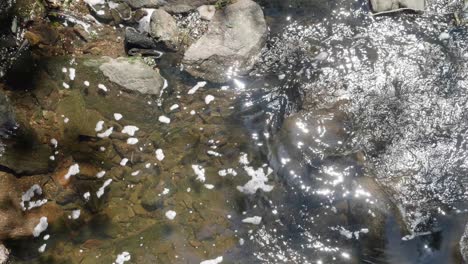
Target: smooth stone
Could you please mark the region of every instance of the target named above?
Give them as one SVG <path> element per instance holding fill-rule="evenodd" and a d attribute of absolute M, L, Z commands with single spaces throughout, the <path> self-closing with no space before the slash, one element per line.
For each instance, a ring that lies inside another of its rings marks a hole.
<path fill-rule="evenodd" d="M 129 27 L 125 29 L 125 46 L 126 50 L 133 48 L 151 49 L 155 49 L 156 47 L 156 42 L 150 37 L 147 34 L 138 32 L 136 29 Z"/>
<path fill-rule="evenodd" d="M 143 192 L 141 199 L 141 204 L 143 208 L 148 211 L 153 211 L 163 207 L 163 203 L 162 198 L 154 191 L 156 190 L 149 189 L 145 189 Z"/>
<path fill-rule="evenodd" d="M 170 13 L 186 13 L 199 7 L 203 5 L 207 5 L 214 4 L 220 0 L 166 0 L 166 4 L 163 7 L 163 9 Z"/>
<path fill-rule="evenodd" d="M 370 0 L 371 6 L 373 11 L 377 13 L 382 12 L 391 11 L 405 8 L 409 9 L 418 10 L 425 10 L 425 1 L 423 0 Z"/>
<path fill-rule="evenodd" d="M 204 5 L 197 8 L 197 10 L 200 14 L 200 18 L 204 20 L 211 21 L 213 18 L 216 12 L 216 7 L 213 5 Z"/>
<path fill-rule="evenodd" d="M 165 1 L 163 0 L 125 0 L 126 3 L 134 9 L 147 8 L 156 8 L 161 6 L 164 5 Z"/>
<path fill-rule="evenodd" d="M 229 5 L 222 11 L 217 11 L 213 19 L 210 23 L 207 32 L 196 42 L 189 47 L 184 56 L 183 62 L 186 66 L 186 71 L 192 75 L 213 82 L 221 83 L 226 82 L 230 79 L 226 72 L 232 68 L 236 75 L 245 75 L 251 70 L 262 49 L 266 40 L 267 28 L 262 9 L 258 4 L 250 0 L 239 0 L 233 4 Z"/>
<path fill-rule="evenodd" d="M 165 11 L 161 9 L 156 9 L 152 14 L 150 22 L 150 35 L 155 39 L 160 42 L 164 43 L 165 46 L 170 49 L 176 49 L 178 41 L 178 30 L 176 22 L 174 18 L 170 14 Z"/>
<path fill-rule="evenodd" d="M 102 64 L 99 68 L 110 81 L 116 83 L 126 90 L 135 91 L 145 94 L 159 95 L 160 91 L 164 84 L 164 80 L 160 74 L 149 66 L 139 59 L 132 59 L 120 57 L 121 58 L 113 59 L 109 58 L 106 62 Z"/>

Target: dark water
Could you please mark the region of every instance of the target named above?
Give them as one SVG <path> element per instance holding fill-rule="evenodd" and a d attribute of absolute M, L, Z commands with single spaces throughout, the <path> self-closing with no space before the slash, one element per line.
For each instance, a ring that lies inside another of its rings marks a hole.
<path fill-rule="evenodd" d="M 198 82 L 178 69 L 177 55 L 166 55 L 157 61 L 169 84 L 162 101 L 149 96 L 120 93 L 113 87 L 107 97 L 82 86 L 70 96 L 79 102 L 80 115 L 89 111 L 110 123 L 116 111 L 124 115 L 123 125 L 137 125 L 144 134 L 140 140 L 145 143 L 142 151 L 118 147 L 119 138 L 112 138 L 106 148 L 116 148 L 119 155 L 102 157 L 97 154 L 100 145 L 87 137 L 59 142 L 60 152 L 70 154 L 78 162 L 105 168 L 113 182 L 103 199 L 93 197 L 89 203 L 82 200 L 65 207 L 67 214 L 79 208 L 83 216 L 76 223 L 64 217 L 49 226 L 50 239 L 44 242 L 43 238 L 11 240 L 5 244 L 13 250 L 13 263 L 82 263 L 113 262 L 122 251 L 129 251 L 132 257 L 130 263 L 194 263 L 223 256 L 223 263 L 462 263 L 457 244 L 467 219 L 466 187 L 467 85 L 466 28 L 453 23 L 453 10 L 446 1 L 431 1 L 425 14 L 401 13 L 379 17 L 370 16 L 367 1 L 261 1 L 271 31 L 268 43 L 253 73 L 233 80 L 225 91 L 215 84 L 209 84 L 192 97 L 185 93 Z M 59 71 L 69 63 L 69 58 L 40 65 L 48 70 L 49 78 L 60 86 L 64 78 Z M 106 178 L 95 181 L 77 179 L 75 191 L 80 197 L 87 191 L 96 192 Z M 201 164 L 214 188 L 209 190 L 194 180 L 193 164 Z M 77 70 L 77 84 L 87 80 L 96 83 L 101 80 L 79 62 L 73 65 Z M 166 187 L 170 195 L 158 201 L 157 210 L 140 209 L 139 202 L 148 197 L 158 199 Z M 263 189 L 254 193 L 238 192 L 252 178 L 259 178 Z M 73 129 L 79 130 L 94 129 L 96 122 L 87 117 Z M 122 170 L 118 164 L 120 157 L 131 157 L 132 168 Z M 218 177 L 218 170 L 234 168 L 239 176 Z M 209 94 L 215 95 L 216 107 L 206 107 L 202 100 Z M 153 159 L 156 146 L 164 151 L 167 158 L 160 162 Z M 260 225 L 242 223 L 243 218 L 261 216 Z M 156 120 L 162 115 L 171 116 L 171 124 L 165 127 Z M 176 221 L 168 221 L 164 214 L 169 209 L 177 211 Z M 65 104 L 54 111 L 65 116 L 71 113 Z M 38 81 L 33 84 L 38 94 L 43 94 L 44 82 Z M 205 153 L 211 149 L 224 155 L 213 158 Z M 183 108 L 175 113 L 167 109 L 177 103 Z M 137 179 L 129 174 L 140 169 L 144 175 Z M 46 253 L 39 254 L 36 250 L 46 242 Z M 17 104 L 22 96 L 29 98 L 28 91 L 14 99 Z"/>

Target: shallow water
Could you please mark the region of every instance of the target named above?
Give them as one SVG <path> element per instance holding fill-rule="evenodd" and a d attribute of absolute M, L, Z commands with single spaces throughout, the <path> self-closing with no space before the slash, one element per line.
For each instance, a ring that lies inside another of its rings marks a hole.
<path fill-rule="evenodd" d="M 94 56 L 55 57 L 40 61 L 30 82 L 22 83 L 22 74 L 12 75 L 5 86 L 16 110 L 20 125 L 16 135 L 7 140 L 2 167 L 18 168 L 23 192 L 31 186 L 30 182 L 39 178 L 50 202 L 63 210 L 40 237 L 5 241 L 12 250 L 12 263 L 112 263 L 124 250 L 132 255 L 129 263 L 195 263 L 223 256 L 223 263 L 461 263 L 457 245 L 467 219 L 466 184 L 466 67 L 466 27 L 454 25 L 447 1 L 431 1 L 425 14 L 404 13 L 387 16 L 371 16 L 365 1 L 338 1 L 269 1 L 262 3 L 271 30 L 267 46 L 251 76 L 236 77 L 225 88 L 209 83 L 192 95 L 186 93 L 199 82 L 180 70 L 176 55 L 166 54 L 156 62 L 169 85 L 160 98 L 125 92 L 105 79 L 93 66 Z M 75 163 L 80 164 L 81 174 L 74 176 L 69 184 L 57 181 Z M 105 121 L 103 131 L 112 126 L 116 131 L 107 139 L 97 138 L 95 128 L 99 120 Z M 128 125 L 137 126 L 138 145 L 126 144 L 128 136 L 121 132 Z M 63 67 L 76 69 L 76 78 L 70 81 L 69 72 L 61 72 Z M 22 160 L 23 153 L 31 153 L 40 158 Z M 157 121 L 162 115 L 171 119 L 168 124 Z M 109 91 L 104 93 L 97 86 L 103 82 Z M 206 105 L 207 95 L 213 95 L 215 100 Z M 52 138 L 58 138 L 57 148 L 49 143 Z M 74 220 L 72 211 L 80 210 L 80 216 Z M 101 171 L 107 171 L 101 179 L 94 176 Z M 37 251 L 44 243 L 47 247 L 43 253 Z M 114 113 L 120 113 L 124 118 L 116 120 Z M 169 211 L 177 212 L 174 218 L 167 215 Z M 156 154 L 162 149 L 164 160 Z M 445 31 L 450 38 L 440 38 Z M 72 86 L 64 90 L 63 82 Z M 19 166 L 10 163 L 20 159 Z M 104 195 L 97 197 L 101 187 Z M 89 191 L 91 199 L 83 197 Z"/>

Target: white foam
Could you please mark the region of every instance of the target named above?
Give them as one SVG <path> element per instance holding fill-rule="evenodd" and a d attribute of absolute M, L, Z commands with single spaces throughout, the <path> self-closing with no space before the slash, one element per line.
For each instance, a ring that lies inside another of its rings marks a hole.
<path fill-rule="evenodd" d="M 39 247 L 38 250 L 39 253 L 43 253 L 45 251 L 47 244 L 45 243 Z"/>
<path fill-rule="evenodd" d="M 102 187 L 100 187 L 98 191 L 96 193 L 97 197 L 99 198 L 104 194 L 105 188 L 111 184 L 112 180 L 113 179 L 109 179 L 105 181 Z"/>
<path fill-rule="evenodd" d="M 123 117 L 123 115 L 119 113 L 114 113 L 114 119 L 117 121 L 121 120 Z"/>
<path fill-rule="evenodd" d="M 101 171 L 97 173 L 96 176 L 98 178 L 102 178 L 106 173 L 106 171 Z"/>
<path fill-rule="evenodd" d="M 207 153 L 208 155 L 218 157 L 223 155 L 219 153 L 211 150 L 208 150 Z"/>
<path fill-rule="evenodd" d="M 76 70 L 73 68 L 69 68 L 69 76 L 70 80 L 74 81 L 73 80 L 75 79 L 76 75 Z"/>
<path fill-rule="evenodd" d="M 98 133 L 97 136 L 101 138 L 106 138 L 110 136 L 111 135 L 113 131 L 113 127 L 111 127 L 102 133 Z"/>
<path fill-rule="evenodd" d="M 268 180 L 267 176 L 274 172 L 270 169 L 272 168 L 267 168 L 267 173 L 265 173 L 263 168 L 259 168 L 255 170 L 253 167 L 248 166 L 244 166 L 244 169 L 251 178 L 244 186 L 237 186 L 237 189 L 242 192 L 248 194 L 255 194 L 258 189 L 260 189 L 266 192 L 270 192 L 273 188 L 273 186 L 265 184 Z"/>
<path fill-rule="evenodd" d="M 122 253 L 118 255 L 116 259 L 114 264 L 122 264 L 127 261 L 130 261 L 131 257 L 131 256 L 129 252 L 122 252 Z"/>
<path fill-rule="evenodd" d="M 122 133 L 128 134 L 130 136 L 134 136 L 137 131 L 139 131 L 139 128 L 135 126 L 125 126 L 122 131 Z"/>
<path fill-rule="evenodd" d="M 158 122 L 169 124 L 171 122 L 170 118 L 169 118 L 165 116 L 160 116 L 158 120 L 160 121 Z"/>
<path fill-rule="evenodd" d="M 105 92 L 109 91 L 108 90 L 106 86 L 102 84 L 98 84 L 98 88 L 104 91 Z"/>
<path fill-rule="evenodd" d="M 85 4 L 86 2 L 87 4 L 92 6 L 97 5 L 101 5 L 105 4 L 105 0 L 84 0 Z"/>
<path fill-rule="evenodd" d="M 155 153 L 156 154 L 156 158 L 160 161 L 162 161 L 165 157 L 165 156 L 162 149 L 157 149 Z"/>
<path fill-rule="evenodd" d="M 25 193 L 23 193 L 20 204 L 23 210 L 24 211 L 29 210 L 33 208 L 39 207 L 46 203 L 47 203 L 47 199 L 43 199 L 35 201 L 31 201 L 31 200 L 36 194 L 41 196 L 42 192 L 42 188 L 37 184 L 35 184 L 29 188 Z M 25 205 L 25 202 L 28 202 L 28 206 Z"/>
<path fill-rule="evenodd" d="M 237 172 L 232 168 L 227 168 L 229 169 L 225 169 L 218 171 L 218 175 L 222 177 L 224 177 L 228 175 L 237 176 Z"/>
<path fill-rule="evenodd" d="M 207 105 L 211 103 L 215 98 L 213 95 L 207 95 L 205 98 L 205 102 Z"/>
<path fill-rule="evenodd" d="M 242 220 L 243 223 L 247 223 L 251 224 L 258 225 L 261 223 L 262 217 L 258 216 L 252 216 L 254 217 L 249 217 Z"/>
<path fill-rule="evenodd" d="M 126 166 L 126 165 L 128 162 L 129 161 L 128 158 L 123 158 L 120 163 L 121 166 Z"/>
<path fill-rule="evenodd" d="M 179 108 L 179 105 L 177 104 L 175 104 L 170 107 L 170 111 L 171 111 L 175 110 Z"/>
<path fill-rule="evenodd" d="M 65 175 L 64 177 L 67 181 L 71 176 L 77 175 L 80 171 L 80 169 L 78 164 L 75 164 L 71 166 L 70 167 L 68 171 Z"/>
<path fill-rule="evenodd" d="M 171 220 L 175 219 L 175 218 L 177 214 L 175 211 L 171 210 L 170 210 L 166 212 L 165 215 L 169 220 Z"/>
<path fill-rule="evenodd" d="M 194 87 L 189 90 L 187 94 L 193 94 L 200 88 L 204 87 L 207 83 L 208 82 L 204 82 L 204 81 L 202 82 L 198 82 Z"/>
<path fill-rule="evenodd" d="M 76 209 L 78 210 L 73 210 L 71 216 L 71 218 L 75 220 L 79 218 L 81 213 L 80 209 Z"/>
<path fill-rule="evenodd" d="M 209 190 L 214 189 L 215 186 L 211 184 L 204 184 L 205 188 L 209 189 L 211 189 Z"/>
<path fill-rule="evenodd" d="M 197 176 L 197 178 L 196 179 L 201 182 L 205 182 L 206 178 L 205 177 L 205 169 L 200 165 L 192 165 L 192 168 L 194 172 Z"/>
<path fill-rule="evenodd" d="M 54 138 L 53 138 L 50 140 L 51 144 L 55 147 L 53 148 L 57 148 L 58 145 L 58 141 Z"/>
<path fill-rule="evenodd" d="M 48 226 L 47 217 L 41 217 L 38 224 L 34 227 L 33 234 L 34 237 L 38 237 L 42 232 L 46 230 Z"/>
<path fill-rule="evenodd" d="M 97 132 L 99 132 L 103 129 L 104 121 L 100 120 L 102 121 L 98 121 L 96 125 L 95 130 Z"/>
<path fill-rule="evenodd" d="M 209 260 L 205 260 L 199 263 L 202 264 L 218 264 L 222 262 L 223 261 L 223 257 L 221 256 L 218 257 L 214 259 Z"/>
<path fill-rule="evenodd" d="M 134 145 L 138 143 L 139 141 L 137 138 L 131 137 L 127 139 L 127 144 L 132 145 Z"/>

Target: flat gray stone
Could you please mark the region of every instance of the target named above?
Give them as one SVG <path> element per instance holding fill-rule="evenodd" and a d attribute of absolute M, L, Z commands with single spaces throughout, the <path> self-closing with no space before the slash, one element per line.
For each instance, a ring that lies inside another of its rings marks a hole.
<path fill-rule="evenodd" d="M 185 13 L 195 9 L 203 5 L 207 5 L 216 3 L 219 0 L 166 0 L 166 3 L 163 7 L 167 12 L 172 13 Z"/>
<path fill-rule="evenodd" d="M 370 0 L 371 6 L 373 11 L 377 13 L 383 12 L 396 11 L 400 10 L 401 9 L 410 9 L 418 11 L 419 10 L 425 10 L 425 0 Z"/>
<path fill-rule="evenodd" d="M 199 77 L 213 82 L 222 83 L 229 80 L 229 76 L 228 71 L 233 70 L 236 74 L 241 75 L 247 74 L 251 70 L 265 43 L 267 32 L 267 28 L 262 9 L 258 4 L 250 0 L 239 0 L 233 4 L 229 5 L 223 10 L 218 10 L 208 27 L 208 31 L 197 41 L 189 47 L 184 56 L 183 62 L 186 66 L 186 71 L 195 77 Z"/>
<path fill-rule="evenodd" d="M 110 81 L 115 83 L 127 90 L 136 91 L 145 94 L 159 95 L 160 91 L 164 84 L 164 80 L 160 74 L 139 59 L 119 57 L 121 58 L 113 59 L 108 58 L 106 62 L 99 66 L 99 68 Z"/>
<path fill-rule="evenodd" d="M 157 8 L 165 4 L 165 1 L 163 0 L 125 0 L 125 1 L 128 5 L 134 9 L 147 8 Z"/>

